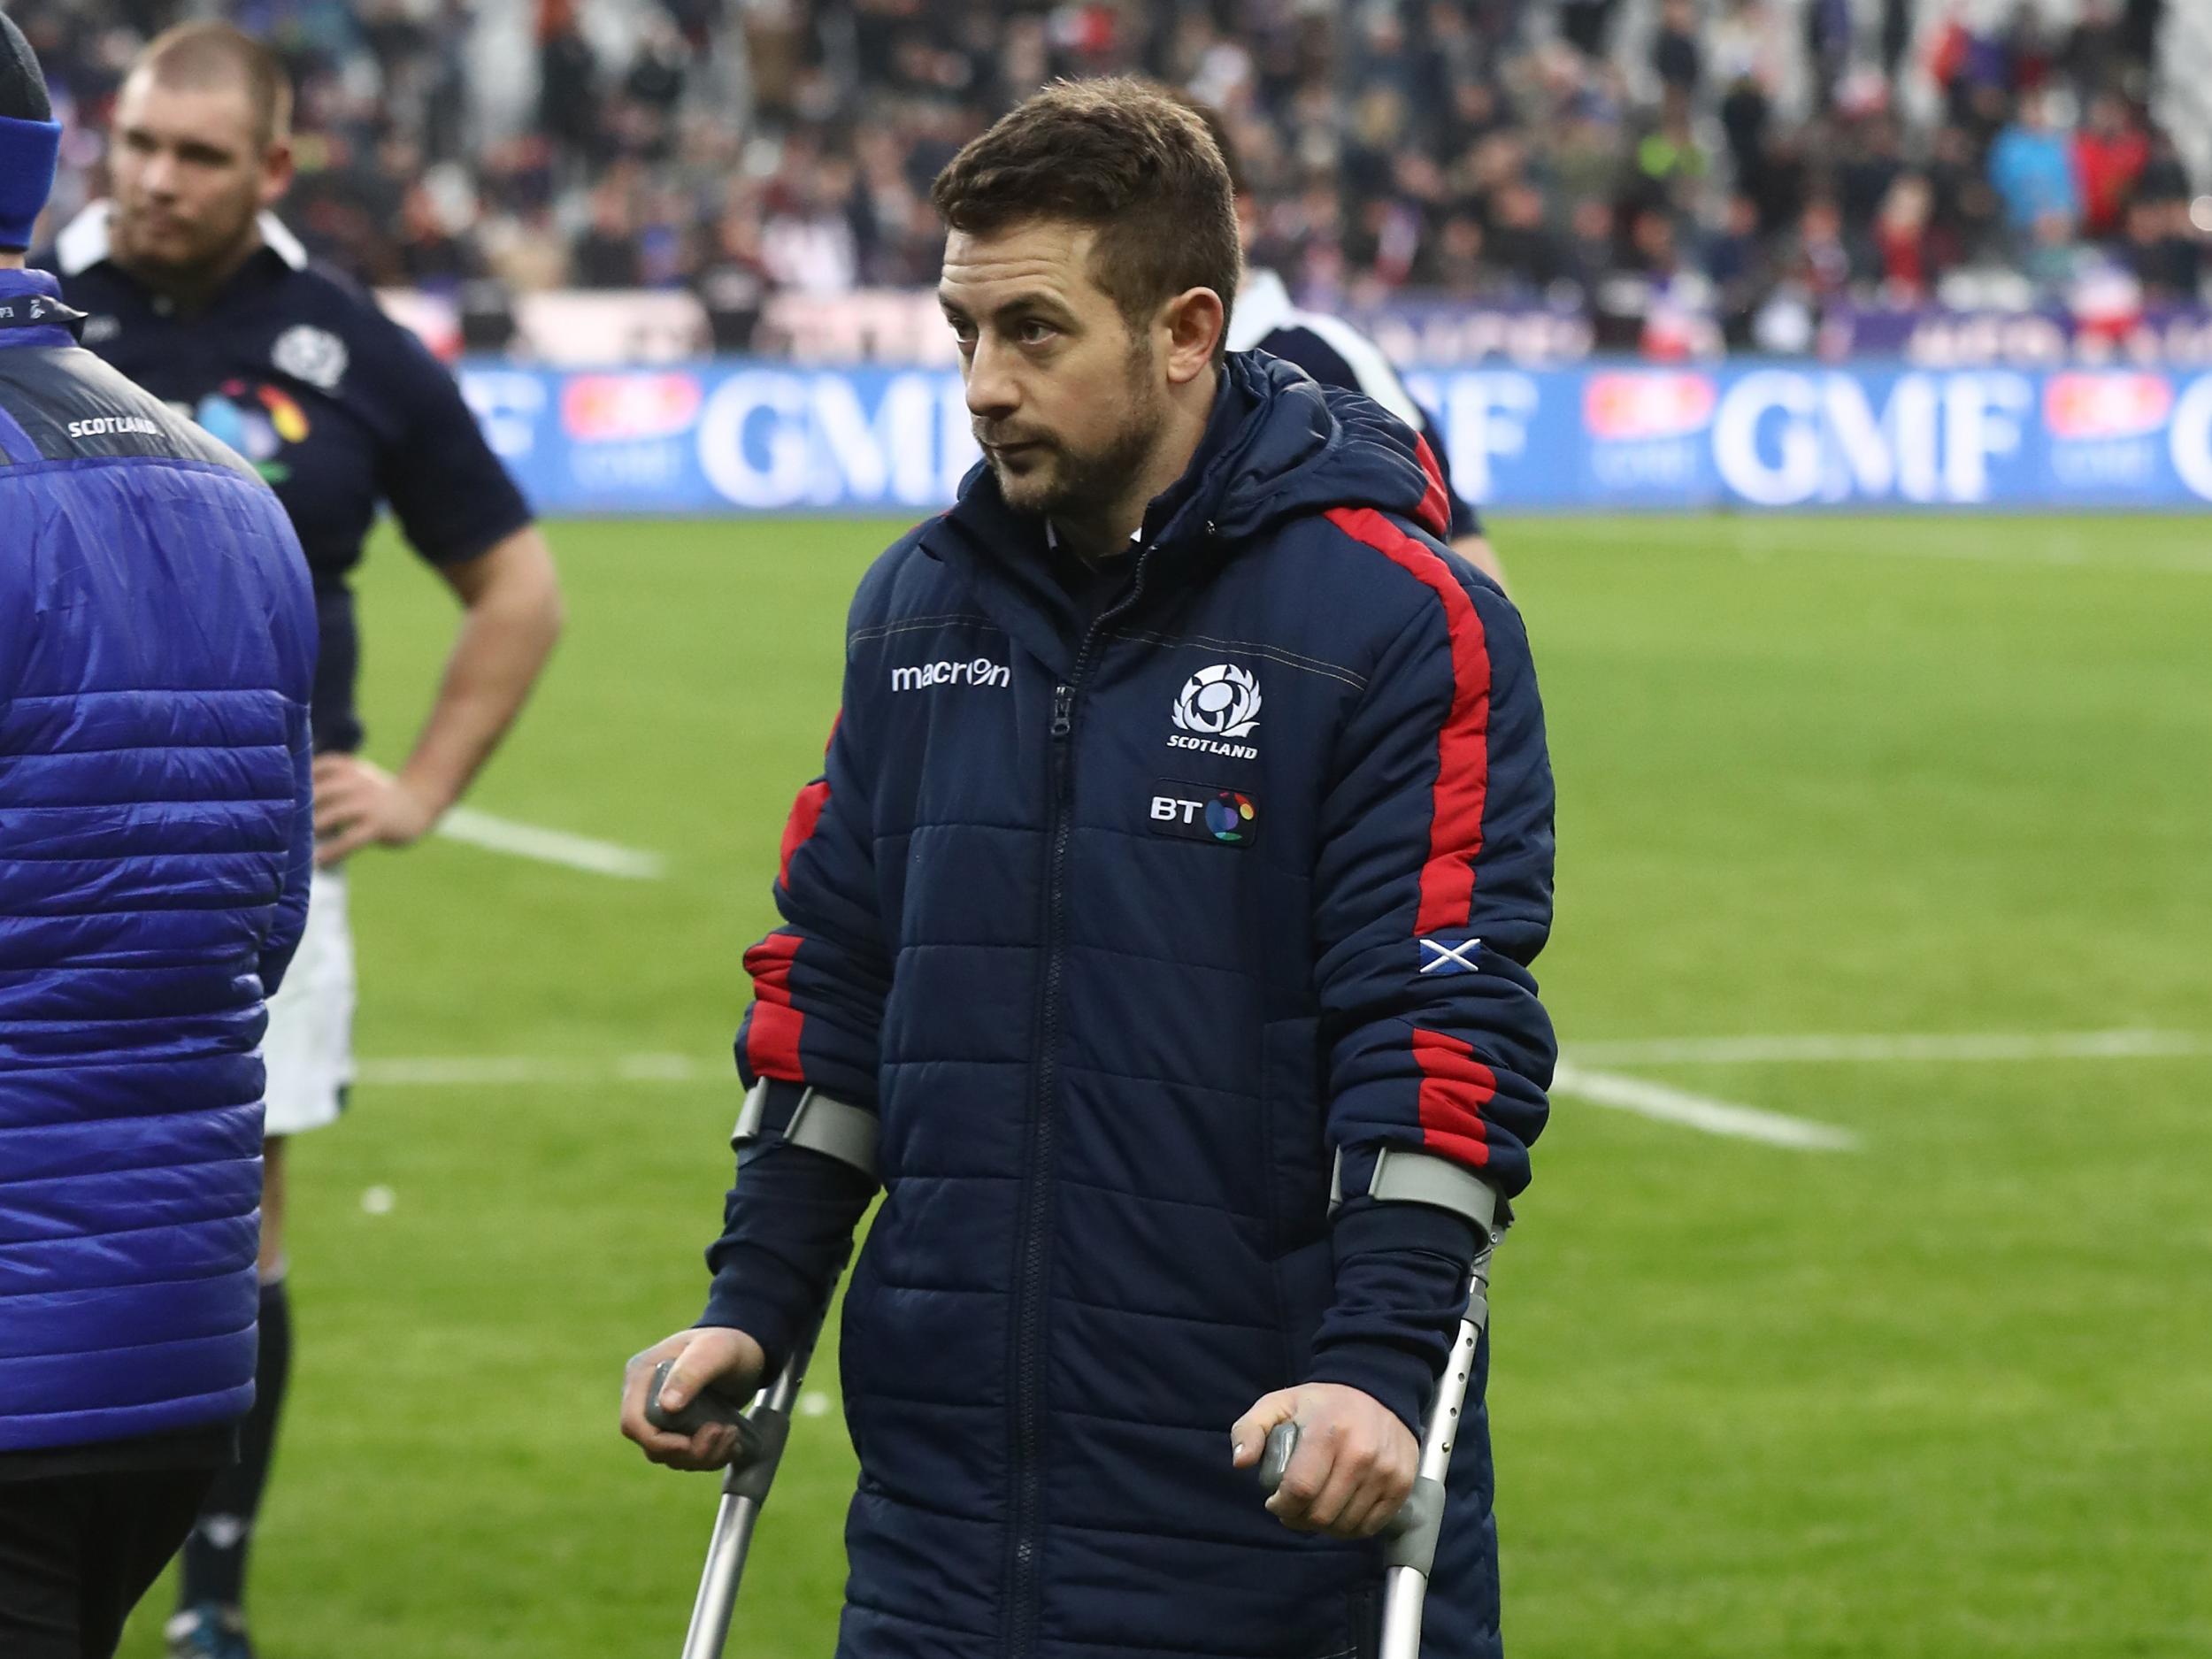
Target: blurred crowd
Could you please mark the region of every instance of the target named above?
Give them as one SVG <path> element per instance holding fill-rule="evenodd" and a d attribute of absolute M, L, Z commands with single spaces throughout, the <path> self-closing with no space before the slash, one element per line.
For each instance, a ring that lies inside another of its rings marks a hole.
<path fill-rule="evenodd" d="M 766 296 L 929 283 L 941 241 L 926 197 L 930 179 L 966 138 L 1048 77 L 1131 70 L 1168 80 L 1225 108 L 1262 212 L 1255 260 L 1275 266 L 1309 303 L 1357 306 L 1411 291 L 1466 303 L 1580 310 L 1605 343 L 1650 342 L 1673 327 L 1735 344 L 1794 350 L 1836 301 L 2025 304 L 2118 286 L 2139 303 L 2202 296 L 2212 206 L 2151 113 L 2150 67 L 2162 0 L 2078 0 L 2058 26 L 2034 5 L 1956 5 L 1932 27 L 1929 0 L 1072 0 L 1048 6 L 937 0 L 256 0 L 214 7 L 162 0 L 12 0 L 12 12 L 42 53 L 71 125 L 57 212 L 98 192 L 103 127 L 120 70 L 149 32 L 181 15 L 219 11 L 277 42 L 300 86 L 300 182 L 287 214 L 311 247 L 377 284 L 442 289 L 691 288 L 708 303 L 721 345 L 743 346 Z"/>

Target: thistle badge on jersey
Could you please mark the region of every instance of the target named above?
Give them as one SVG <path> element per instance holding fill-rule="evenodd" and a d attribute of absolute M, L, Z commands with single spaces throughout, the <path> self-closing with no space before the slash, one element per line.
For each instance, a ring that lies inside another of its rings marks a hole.
<path fill-rule="evenodd" d="M 1256 758 L 1256 748 L 1223 740 L 1248 737 L 1256 728 L 1263 699 L 1256 678 L 1251 672 L 1232 664 L 1217 664 L 1200 670 L 1185 683 L 1170 713 L 1177 732 L 1167 739 L 1170 747 L 1232 758 Z"/>

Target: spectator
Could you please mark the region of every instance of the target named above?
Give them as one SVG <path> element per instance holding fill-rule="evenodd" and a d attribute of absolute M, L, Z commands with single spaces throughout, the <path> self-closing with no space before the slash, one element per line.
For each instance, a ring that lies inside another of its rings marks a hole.
<path fill-rule="evenodd" d="M 682 96 L 686 81 L 687 50 L 672 19 L 648 11 L 641 24 L 639 48 L 624 81 L 625 96 L 634 104 L 652 112 L 663 121 L 672 125 L 678 104 Z"/>
<path fill-rule="evenodd" d="M 1714 309 L 1725 346 L 1731 349 L 1749 349 L 1757 315 L 1774 287 L 1773 265 L 1766 244 L 1757 233 L 1757 206 L 1749 196 L 1739 192 L 1728 196 L 1720 223 L 1708 236 L 1704 251 L 1704 267 L 1714 287 Z"/>
<path fill-rule="evenodd" d="M 2136 202 L 2129 211 L 2122 257 L 2141 285 L 2146 301 L 2170 304 L 2195 303 L 2202 297 L 2204 245 L 2190 221 L 2186 204 L 2179 201 L 2145 201 Z"/>
<path fill-rule="evenodd" d="M 1765 154 L 1772 106 L 1763 86 L 1747 72 L 1733 82 L 1719 105 L 1718 115 L 1735 177 L 1741 184 L 1753 184 L 1761 171 Z"/>
<path fill-rule="evenodd" d="M 574 22 L 569 0 L 545 0 L 539 58 L 538 126 L 577 157 L 597 158 L 602 148 L 597 92 L 598 66 L 595 56 Z"/>
<path fill-rule="evenodd" d="M 1652 68 L 1663 88 L 1686 99 L 1696 95 L 1701 80 L 1702 55 L 1699 39 L 1699 25 L 1692 0 L 1664 0 L 1660 24 L 1652 49 Z"/>
<path fill-rule="evenodd" d="M 1563 273 L 1587 300 L 1594 296 L 1606 273 L 1617 265 L 1617 239 L 1614 209 L 1609 202 L 1597 196 L 1583 196 L 1574 203 L 1563 255 Z"/>
<path fill-rule="evenodd" d="M 850 163 L 833 158 L 822 161 L 772 210 L 763 232 L 763 257 L 772 277 L 780 287 L 803 293 L 827 295 L 849 291 L 856 284 L 858 271 L 857 245 L 849 206 L 857 181 Z"/>
<path fill-rule="evenodd" d="M 2127 202 L 2150 157 L 2148 138 L 2134 121 L 2127 104 L 2115 93 L 2099 94 L 2090 105 L 2090 119 L 2075 139 L 2074 161 L 2085 232 L 2101 240 L 2118 233 Z"/>
<path fill-rule="evenodd" d="M 580 286 L 589 288 L 630 288 L 641 285 L 641 265 L 626 175 L 610 174 L 592 193 L 589 225 L 575 242 L 570 261 L 572 278 Z"/>
<path fill-rule="evenodd" d="M 1832 302 L 1847 294 L 1854 272 L 1854 262 L 1844 234 L 1844 218 L 1837 203 L 1831 197 L 1817 197 L 1805 205 L 1795 240 L 1786 265 L 1793 283 L 1818 302 Z"/>
<path fill-rule="evenodd" d="M 2039 288 L 2049 293 L 2062 292 L 2079 271 L 2081 250 L 2074 238 L 2075 221 L 2062 210 L 2052 208 L 2042 211 L 2031 227 L 2028 248 L 2021 262 L 2022 272 Z"/>
<path fill-rule="evenodd" d="M 2053 219 L 2066 225 L 2069 235 L 2080 213 L 2073 163 L 2064 134 L 2055 128 L 2049 116 L 2047 94 L 2032 90 L 2021 96 L 2016 119 L 2001 133 L 1989 154 L 1988 174 L 2003 204 L 2007 222 L 2016 233 L 2032 231 L 2038 244 L 2046 240 L 2045 222 Z"/>
<path fill-rule="evenodd" d="M 409 286 L 448 290 L 480 273 L 480 262 L 472 246 L 455 233 L 427 180 L 419 180 L 406 191 L 400 208 L 399 275 Z"/>
<path fill-rule="evenodd" d="M 1872 234 L 1875 256 L 1878 263 L 1884 299 L 1893 304 L 1916 305 L 1926 303 L 1932 292 L 1932 261 L 1930 231 L 1933 194 L 1928 180 L 1920 173 L 1909 173 L 1900 175 L 1891 185 L 1877 217 Z"/>
<path fill-rule="evenodd" d="M 1498 191 L 1493 202 L 1488 243 L 1488 263 L 1493 268 L 1486 285 L 1508 284 L 1523 293 L 1544 288 L 1570 273 L 1567 261 L 1547 220 L 1546 204 L 1541 192 L 1524 179 L 1517 179 Z M 1482 251 L 1479 239 L 1473 249 L 1479 257 Z"/>
<path fill-rule="evenodd" d="M 1896 124 L 1886 111 L 1876 111 L 1845 125 L 1834 170 L 1836 196 L 1846 227 L 1855 237 L 1867 234 L 1906 168 L 1902 143 Z"/>
<path fill-rule="evenodd" d="M 2151 134 L 2147 158 L 2136 181 L 2136 195 L 2141 199 L 2165 202 L 2183 201 L 2193 196 L 2188 173 L 2178 155 L 2171 136 L 2161 131 Z"/>
<path fill-rule="evenodd" d="M 697 264 L 695 289 L 706 311 L 716 352 L 742 354 L 752 351 L 771 283 L 769 271 L 762 251 L 758 216 L 752 204 L 741 199 L 733 203 L 712 225 L 707 245 Z"/>
<path fill-rule="evenodd" d="M 1948 125 L 1939 129 L 1932 144 L 1927 173 L 1932 196 L 1931 247 L 1939 267 L 1950 268 L 1980 259 L 1995 241 L 2001 219 L 2001 206 L 1984 165 L 1977 158 L 1970 133 L 1961 126 Z"/>
<path fill-rule="evenodd" d="M 1604 53 L 1617 0 L 1562 0 L 1559 9 L 1559 25 L 1563 36 L 1590 58 L 1597 58 Z"/>

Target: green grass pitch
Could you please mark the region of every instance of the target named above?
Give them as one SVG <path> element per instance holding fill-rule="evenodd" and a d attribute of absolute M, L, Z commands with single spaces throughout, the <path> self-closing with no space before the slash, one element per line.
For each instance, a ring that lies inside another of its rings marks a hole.
<path fill-rule="evenodd" d="M 2212 1054 L 1733 1063 L 1606 1058 L 1608 1045 L 1673 1037 L 2212 1030 L 2212 549 L 2202 520 L 1808 518 L 1507 520 L 1495 528 L 1539 652 L 1560 788 L 1559 920 L 1540 973 L 1570 1055 L 1659 1085 L 1847 1129 L 1856 1151 L 1787 1151 L 1561 1098 L 1497 1284 L 1495 1383 L 1509 1647 L 1518 1659 L 1971 1659 L 2212 1653 Z M 664 854 L 664 879 L 619 881 L 442 841 L 355 864 L 367 1060 L 513 1057 L 569 1075 L 529 1082 L 365 1080 L 347 1122 L 296 1147 L 293 1281 L 300 1337 L 289 1421 L 258 1555 L 253 1610 L 265 1659 L 674 1659 L 716 1488 L 646 1466 L 613 1432 L 623 1358 L 694 1315 L 727 1171 L 728 1040 L 744 998 L 740 951 L 770 924 L 768 882 L 787 804 L 818 762 L 835 700 L 844 603 L 864 565 L 900 526 L 820 521 L 555 525 L 572 619 L 549 680 L 474 799 L 484 810 Z M 803 1421 L 763 1527 L 731 1651 L 748 1659 L 827 1659 L 835 1624 L 850 1456 L 834 1412 Z M 396 762 L 426 705 L 452 622 L 442 588 L 387 539 L 364 577 L 371 753 Z M 163 1589 L 134 1624 L 126 1655 L 153 1655 Z"/>

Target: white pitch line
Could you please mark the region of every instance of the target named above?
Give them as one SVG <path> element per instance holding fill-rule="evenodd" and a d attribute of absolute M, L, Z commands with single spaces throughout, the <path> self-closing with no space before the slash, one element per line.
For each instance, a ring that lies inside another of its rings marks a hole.
<path fill-rule="evenodd" d="M 684 1055 L 641 1054 L 619 1057 L 611 1063 L 517 1056 L 439 1056 L 363 1060 L 357 1064 L 357 1081 L 378 1087 L 589 1087 L 612 1082 L 652 1083 L 689 1083 L 723 1075 L 735 1081 L 733 1064 L 714 1072 Z"/>
<path fill-rule="evenodd" d="M 618 1083 L 691 1083 L 734 1079 L 733 1068 L 709 1066 L 680 1054 L 639 1054 L 606 1063 L 526 1056 L 461 1056 L 364 1060 L 358 1066 L 358 1081 L 376 1087 L 588 1087 Z M 1561 1063 L 1555 1077 L 1554 1092 L 1709 1133 L 1798 1149 L 1845 1150 L 1857 1145 L 1855 1136 L 1834 1127 L 1706 1097 L 1646 1080 Z"/>
<path fill-rule="evenodd" d="M 2200 549 L 2130 547 L 2120 552 L 2070 530 L 2032 533 L 2026 519 L 2016 519 L 1988 541 L 1861 536 L 1821 548 L 1820 557 L 1847 551 L 1851 557 L 1912 558 L 2004 565 L 2030 565 L 2076 570 L 2212 573 L 2212 556 Z M 1801 546 L 1777 540 L 1780 520 L 1763 515 L 1739 516 L 1718 526 L 1696 519 L 1671 520 L 1656 518 L 1612 522 L 1569 518 L 1577 538 L 1650 548 L 1656 541 L 1692 544 L 1694 550 L 1724 550 L 1759 563 L 1806 556 Z M 1824 515 L 1816 514 L 1797 522 L 1818 526 Z M 1523 522 L 1540 523 L 1548 514 L 1530 513 Z M 1834 522 L 1847 523 L 1855 514 L 1837 515 Z"/>
<path fill-rule="evenodd" d="M 1623 1066 L 1678 1064 L 1724 1065 L 1801 1063 L 2008 1062 L 2063 1059 L 2187 1057 L 2212 1054 L 2212 1033 L 2136 1029 L 2032 1033 L 1817 1034 L 1666 1039 L 1577 1044 L 1571 1052 L 1574 1061 Z"/>
<path fill-rule="evenodd" d="M 450 809 L 437 828 L 440 836 L 491 850 L 619 879 L 657 879 L 665 873 L 665 862 L 660 855 L 557 830 L 519 823 L 464 806 Z"/>
<path fill-rule="evenodd" d="M 1792 1149 L 1832 1151 L 1855 1149 L 1859 1141 L 1849 1132 L 1827 1125 L 1732 1103 L 1639 1079 L 1563 1062 L 1555 1068 L 1553 1093 L 1717 1135 L 1752 1141 Z"/>

